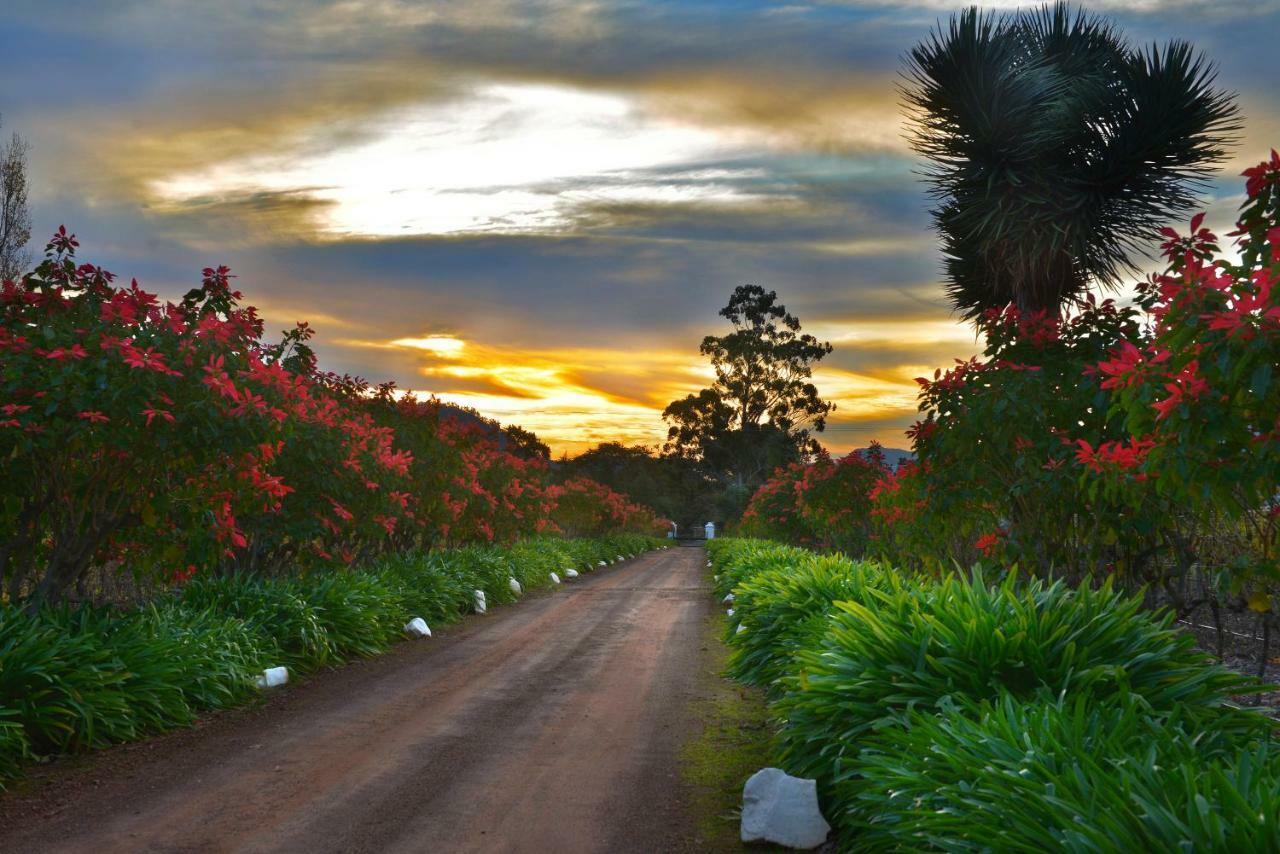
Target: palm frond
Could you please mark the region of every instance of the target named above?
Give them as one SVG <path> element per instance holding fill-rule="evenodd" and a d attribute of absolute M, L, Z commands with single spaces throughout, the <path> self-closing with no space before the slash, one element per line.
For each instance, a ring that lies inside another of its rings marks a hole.
<path fill-rule="evenodd" d="M 937 204 L 932 215 L 942 238 L 947 291 L 956 310 L 968 318 L 1012 302 L 1024 308 L 1056 312 L 1095 285 L 1115 286 L 1159 226 L 1193 207 L 1202 184 L 1239 129 L 1233 97 L 1215 88 L 1213 67 L 1185 42 L 1134 50 L 1107 20 L 1056 3 L 1034 11 L 997 16 L 970 9 L 952 17 L 946 29 L 934 32 L 907 56 L 903 94 L 914 115 L 911 145 L 930 162 L 924 173 Z"/>

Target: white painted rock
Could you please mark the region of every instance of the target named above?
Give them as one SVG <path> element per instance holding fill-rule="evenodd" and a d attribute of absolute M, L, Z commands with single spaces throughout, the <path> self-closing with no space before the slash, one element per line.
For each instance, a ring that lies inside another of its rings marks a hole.
<path fill-rule="evenodd" d="M 522 592 L 522 587 L 519 581 L 512 576 L 509 580 L 509 586 L 513 593 L 519 596 Z"/>
<path fill-rule="evenodd" d="M 485 614 L 487 610 L 486 596 L 483 590 L 478 589 L 474 591 L 474 604 L 475 612 L 479 614 Z"/>
<path fill-rule="evenodd" d="M 607 566 L 607 562 L 602 560 L 600 561 L 599 561 L 597 565 L 601 567 Z"/>
<path fill-rule="evenodd" d="M 732 616 L 734 615 L 735 611 L 732 607 L 727 610 L 727 616 L 731 617 Z"/>
<path fill-rule="evenodd" d="M 736 629 L 735 634 L 740 634 L 746 630 L 746 625 L 740 623 Z"/>
<path fill-rule="evenodd" d="M 733 603 L 736 599 L 735 595 L 731 591 L 722 600 L 724 604 L 728 604 Z"/>
<path fill-rule="evenodd" d="M 420 639 L 432 636 L 431 630 L 423 618 L 419 617 L 415 617 L 405 625 L 404 630 L 411 637 Z"/>
<path fill-rule="evenodd" d="M 571 568 L 564 570 L 566 579 L 575 579 L 579 577 L 579 573 L 575 570 Z"/>
<path fill-rule="evenodd" d="M 706 564 L 707 567 L 711 567 L 713 565 L 712 562 L 713 561 L 708 560 Z"/>
<path fill-rule="evenodd" d="M 552 572 L 549 577 L 553 584 L 560 584 L 561 580 L 559 576 L 554 572 Z"/>
<path fill-rule="evenodd" d="M 623 555 L 618 555 L 616 558 L 617 561 L 621 561 L 625 559 Z"/>
<path fill-rule="evenodd" d="M 818 805 L 815 780 L 793 777 L 777 768 L 765 768 L 751 776 L 744 786 L 741 822 L 741 838 L 743 842 L 765 841 L 796 849 L 810 849 L 818 847 L 826 840 L 830 827 L 822 815 Z"/>
<path fill-rule="evenodd" d="M 258 687 L 263 689 L 277 687 L 286 684 L 288 680 L 288 672 L 287 667 L 282 666 L 265 669 L 256 679 L 256 683 Z"/>

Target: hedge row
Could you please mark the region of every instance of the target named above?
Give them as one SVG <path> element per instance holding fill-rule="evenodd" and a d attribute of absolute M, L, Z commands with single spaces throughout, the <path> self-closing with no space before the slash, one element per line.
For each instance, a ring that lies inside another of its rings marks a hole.
<path fill-rule="evenodd" d="M 521 542 L 509 548 L 478 547 L 395 556 L 360 570 L 315 573 L 285 579 L 246 575 L 196 578 L 171 595 L 137 610 L 58 607 L 28 615 L 11 605 L 0 605 L 0 781 L 16 774 L 23 761 L 39 756 L 83 751 L 191 724 L 199 713 L 244 703 L 256 694 L 255 679 L 265 667 L 284 665 L 296 673 L 383 651 L 403 634 L 406 621 L 421 616 L 433 627 L 452 623 L 474 607 L 474 590 L 484 590 L 488 605 L 511 603 L 518 597 L 509 584 L 514 577 L 526 591 L 550 584 L 550 574 L 572 568 L 582 571 L 664 545 L 664 541 L 630 533 L 591 539 L 567 540 L 546 538 Z"/>
<path fill-rule="evenodd" d="M 302 323 L 271 344 L 255 307 L 245 304 L 226 268 L 206 268 L 200 284 L 177 303 L 165 302 L 93 265 L 76 262 L 76 238 L 60 229 L 47 246 L 46 261 L 19 281 L 0 281 L 0 588 L 7 597 L 51 604 L 82 597 L 95 575 L 116 568 L 150 584 L 167 585 L 203 575 L 251 572 L 270 575 L 363 565 L 384 555 L 474 544 L 509 545 L 523 538 L 550 534 L 584 538 L 624 531 L 661 536 L 670 526 L 614 491 L 585 478 L 554 481 L 546 447 L 530 433 L 380 385 L 321 370 L 309 343 L 312 329 Z"/>
<path fill-rule="evenodd" d="M 1165 618 L 1142 611 L 1140 601 L 1105 587 L 1095 589 L 1009 577 L 993 584 L 979 574 L 913 581 L 885 567 L 761 541 L 720 539 L 708 543 L 720 595 L 735 594 L 727 639 L 732 648 L 731 676 L 767 689 L 779 726 L 779 760 L 790 773 L 818 779 L 824 809 L 842 850 L 1042 851 L 1188 850 L 1203 851 L 1280 851 L 1280 752 L 1269 743 L 1273 721 L 1233 705 L 1230 697 L 1252 690 L 1252 683 L 1211 661 Z"/>

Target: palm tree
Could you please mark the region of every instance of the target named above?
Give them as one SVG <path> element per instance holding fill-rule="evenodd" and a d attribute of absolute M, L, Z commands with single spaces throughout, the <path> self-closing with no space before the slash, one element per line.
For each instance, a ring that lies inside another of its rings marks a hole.
<path fill-rule="evenodd" d="M 1185 41 L 1134 49 L 1109 22 L 1059 3 L 1032 11 L 993 16 L 972 8 L 952 17 L 946 31 L 937 30 L 908 54 L 904 96 L 916 112 L 912 147 L 933 162 L 925 173 L 938 204 L 932 214 L 943 241 L 947 292 L 955 309 L 971 320 L 987 309 L 1012 303 L 1021 309 L 1058 313 L 1095 284 L 1114 288 L 1159 226 L 1191 211 L 1214 163 L 1220 161 L 1239 127 L 1233 95 L 1214 88 L 1215 69 Z"/>

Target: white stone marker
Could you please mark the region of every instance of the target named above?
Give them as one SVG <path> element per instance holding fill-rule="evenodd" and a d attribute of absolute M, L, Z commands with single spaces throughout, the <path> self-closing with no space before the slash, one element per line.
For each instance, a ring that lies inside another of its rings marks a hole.
<path fill-rule="evenodd" d="M 473 594 L 474 598 L 474 604 L 475 612 L 479 614 L 485 614 L 487 610 L 486 596 L 483 590 L 476 589 Z"/>
<path fill-rule="evenodd" d="M 819 810 L 815 780 L 793 777 L 776 768 L 765 768 L 753 775 L 744 785 L 741 821 L 741 838 L 743 842 L 765 841 L 796 849 L 811 849 L 823 844 L 831 829 Z"/>
<path fill-rule="evenodd" d="M 566 579 L 575 579 L 579 577 L 579 573 L 575 570 L 571 568 L 564 570 Z"/>
<path fill-rule="evenodd" d="M 256 678 L 257 687 L 262 689 L 278 687 L 287 683 L 288 679 L 288 672 L 287 667 L 280 666 L 266 669 Z"/>
<path fill-rule="evenodd" d="M 551 572 L 549 576 L 550 580 L 555 584 L 561 584 L 561 579 L 555 572 Z"/>
<path fill-rule="evenodd" d="M 740 634 L 746 630 L 746 625 L 740 623 L 736 629 L 735 634 Z"/>
<path fill-rule="evenodd" d="M 736 599 L 735 595 L 731 591 L 723 598 L 722 602 L 725 604 L 729 604 L 733 603 Z"/>
<path fill-rule="evenodd" d="M 735 611 L 732 607 L 727 610 L 727 616 L 731 617 L 734 615 Z"/>
<path fill-rule="evenodd" d="M 597 565 L 600 567 L 604 567 L 607 566 L 607 562 L 603 560 L 600 560 Z"/>
<path fill-rule="evenodd" d="M 513 593 L 517 595 L 522 594 L 522 587 L 519 581 L 513 577 L 509 577 L 509 586 Z"/>
<path fill-rule="evenodd" d="M 423 618 L 419 617 L 414 617 L 405 625 L 404 630 L 411 638 L 419 639 L 433 636 L 431 630 Z"/>

